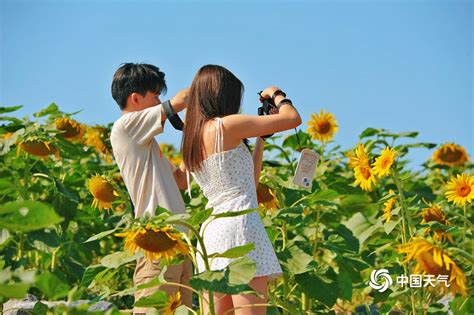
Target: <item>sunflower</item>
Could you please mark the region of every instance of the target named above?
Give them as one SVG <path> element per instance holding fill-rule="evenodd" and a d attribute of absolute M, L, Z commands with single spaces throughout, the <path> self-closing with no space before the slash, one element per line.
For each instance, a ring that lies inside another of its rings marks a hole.
<path fill-rule="evenodd" d="M 86 145 L 94 147 L 98 152 L 103 154 L 106 156 L 106 160 L 109 164 L 111 162 L 111 158 L 110 157 L 111 153 L 109 149 L 105 143 L 104 139 L 108 130 L 103 127 L 98 126 L 94 127 L 88 127 L 86 128 L 85 143 Z"/>
<path fill-rule="evenodd" d="M 22 149 L 24 151 L 32 155 L 42 158 L 46 158 L 51 154 L 53 154 L 59 157 L 59 151 L 52 143 L 51 145 L 51 141 L 33 140 L 24 140 L 26 141 L 21 141 L 19 145 L 18 150 Z"/>
<path fill-rule="evenodd" d="M 148 223 L 145 227 L 141 226 L 135 227 L 130 230 L 123 233 L 117 233 L 116 236 L 121 237 L 125 237 L 125 249 L 129 251 L 132 256 L 137 250 L 144 251 L 145 257 L 149 260 L 165 258 L 168 262 L 175 256 L 179 254 L 188 255 L 188 248 L 182 238 L 182 233 L 170 226 L 159 227 Z"/>
<path fill-rule="evenodd" d="M 354 175 L 356 179 L 355 181 L 355 185 L 359 185 L 363 190 L 368 191 L 372 191 L 372 185 L 376 185 L 376 177 L 370 163 L 370 157 L 363 143 L 358 145 L 354 152 L 349 152 L 345 155 L 349 160 L 349 166 L 354 169 Z"/>
<path fill-rule="evenodd" d="M 162 143 L 159 145 L 160 149 L 160 156 L 161 158 L 163 154 L 169 159 L 170 163 L 176 166 L 178 166 L 181 164 L 182 160 L 181 154 L 175 150 L 174 146 L 171 144 Z"/>
<path fill-rule="evenodd" d="M 8 132 L 3 134 L 2 135 L 1 133 L 0 138 L 5 139 L 10 139 L 13 135 L 13 133 L 12 132 Z"/>
<path fill-rule="evenodd" d="M 161 151 L 166 155 L 173 155 L 171 154 L 175 153 L 175 149 L 173 145 L 171 144 L 164 143 L 160 143 L 160 145 L 159 146 Z"/>
<path fill-rule="evenodd" d="M 376 158 L 374 163 L 372 164 L 374 173 L 379 177 L 382 177 L 390 174 L 390 170 L 395 160 L 395 157 L 396 153 L 394 149 L 389 147 L 386 147 L 386 148 L 382 150 L 382 154 L 378 157 Z"/>
<path fill-rule="evenodd" d="M 71 139 L 77 139 L 81 138 L 83 133 L 83 129 L 81 125 L 76 121 L 67 117 L 62 117 L 64 118 L 59 118 L 55 120 L 55 124 L 57 129 L 64 132 L 60 133 L 64 138 Z"/>
<path fill-rule="evenodd" d="M 332 140 L 335 134 L 338 130 L 338 126 L 337 122 L 334 117 L 334 115 L 328 112 L 324 112 L 324 110 L 321 110 L 319 115 L 317 114 L 312 114 L 309 122 L 308 120 L 308 127 L 307 132 L 311 135 L 312 139 L 321 141 L 322 142 L 326 142 Z"/>
<path fill-rule="evenodd" d="M 377 182 L 373 169 L 370 166 L 370 164 L 368 164 L 364 166 L 357 166 L 354 170 L 354 175 L 356 179 L 354 183 L 356 184 L 354 185 L 358 185 L 365 191 L 372 191 L 372 185 L 375 185 Z"/>
<path fill-rule="evenodd" d="M 420 223 L 426 223 L 436 221 L 444 225 L 450 225 L 450 223 L 445 216 L 442 209 L 439 205 L 435 204 L 430 204 L 422 210 L 421 215 L 424 219 Z M 449 239 L 452 243 L 453 241 L 451 234 L 447 233 L 441 229 L 436 229 L 432 232 L 434 232 L 433 238 L 438 241 L 444 241 L 444 239 Z M 432 230 L 429 228 L 425 228 L 425 234 Z"/>
<path fill-rule="evenodd" d="M 279 202 L 271 188 L 267 185 L 262 183 L 259 183 L 257 187 L 257 199 L 260 207 L 264 209 L 273 210 L 277 210 L 279 207 Z"/>
<path fill-rule="evenodd" d="M 459 174 L 455 177 L 453 176 L 446 186 L 446 190 L 445 195 L 448 201 L 452 202 L 457 205 L 463 206 L 467 203 L 471 203 L 474 198 L 474 177 L 463 173 L 464 174 Z"/>
<path fill-rule="evenodd" d="M 164 315 L 173 315 L 178 307 L 181 305 L 181 294 L 179 291 L 175 294 L 171 295 L 166 303 L 164 310 Z"/>
<path fill-rule="evenodd" d="M 111 183 L 105 178 L 98 175 L 94 175 L 89 181 L 89 189 L 94 197 L 93 201 L 92 206 L 99 209 L 100 212 L 103 208 L 104 209 L 108 210 L 112 208 L 112 203 L 116 200 L 119 195 L 117 191 L 116 191 Z"/>
<path fill-rule="evenodd" d="M 441 146 L 433 153 L 432 158 L 436 164 L 452 166 L 461 165 L 465 163 L 471 161 L 464 147 L 453 143 L 448 143 Z"/>
<path fill-rule="evenodd" d="M 392 211 L 396 201 L 396 199 L 397 198 L 393 197 L 389 199 L 384 203 L 384 214 L 385 222 L 389 222 L 391 219 L 391 211 Z M 390 192 L 393 193 L 393 192 L 394 191 Z"/>
<path fill-rule="evenodd" d="M 412 274 L 427 274 L 436 276 L 441 275 L 448 276 L 449 287 L 453 294 L 460 293 L 463 297 L 467 297 L 466 278 L 463 272 L 451 258 L 451 257 L 440 248 L 423 239 L 415 239 L 414 241 L 397 246 L 397 252 L 407 255 L 403 263 L 415 260 L 417 263 Z M 442 291 L 447 291 L 448 287 L 441 285 Z"/>
<path fill-rule="evenodd" d="M 350 152 L 346 155 L 349 159 L 349 165 L 353 168 L 360 166 L 365 166 L 371 162 L 369 162 L 370 158 L 364 145 L 365 144 L 358 144 L 358 145 L 354 152 Z"/>

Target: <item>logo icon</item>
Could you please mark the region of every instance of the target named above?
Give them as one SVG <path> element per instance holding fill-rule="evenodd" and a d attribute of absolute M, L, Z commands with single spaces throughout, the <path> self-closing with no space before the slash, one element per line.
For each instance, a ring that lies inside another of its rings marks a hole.
<path fill-rule="evenodd" d="M 387 290 L 389 286 L 391 286 L 393 282 L 392 278 L 391 278 L 387 269 L 380 269 L 378 270 L 373 270 L 370 277 L 369 286 L 372 288 L 377 290 L 382 293 L 383 292 Z M 383 283 L 378 282 L 379 278 L 381 278 L 382 282 Z"/>

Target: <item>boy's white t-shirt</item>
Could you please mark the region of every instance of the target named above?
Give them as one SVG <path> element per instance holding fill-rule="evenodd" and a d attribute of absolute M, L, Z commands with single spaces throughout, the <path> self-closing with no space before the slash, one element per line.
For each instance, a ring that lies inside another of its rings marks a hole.
<path fill-rule="evenodd" d="M 162 153 L 158 144 L 154 137 L 163 132 L 162 115 L 162 106 L 160 104 L 143 110 L 129 113 L 122 115 L 113 125 L 110 138 L 114 156 L 134 206 L 135 218 L 141 217 L 146 214 L 154 215 L 158 205 L 176 214 L 186 213 L 182 197 L 174 178 L 173 173 L 176 169 Z"/>

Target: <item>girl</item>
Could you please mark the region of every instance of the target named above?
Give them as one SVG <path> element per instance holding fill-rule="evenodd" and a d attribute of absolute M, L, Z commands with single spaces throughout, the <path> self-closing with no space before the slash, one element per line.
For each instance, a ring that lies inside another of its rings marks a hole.
<path fill-rule="evenodd" d="M 213 207 L 213 214 L 250 209 L 258 207 L 256 190 L 262 165 L 263 143 L 261 136 L 295 128 L 302 123 L 300 116 L 282 91 L 273 86 L 262 91 L 262 98 L 273 98 L 279 109 L 268 116 L 246 115 L 240 114 L 243 86 L 240 80 L 224 67 L 213 65 L 206 65 L 197 72 L 190 89 L 182 146 L 184 157 L 184 164 L 200 187 L 208 201 L 207 208 Z M 258 212 L 253 212 L 247 215 L 217 219 L 207 225 L 209 220 L 202 224 L 201 231 L 208 254 L 221 253 L 233 247 L 254 243 L 255 249 L 246 255 L 256 262 L 256 273 L 249 285 L 257 291 L 263 294 L 265 298 L 260 298 L 254 295 L 226 295 L 214 293 L 217 314 L 222 314 L 231 309 L 236 307 L 236 314 L 266 314 L 266 307 L 242 307 L 242 305 L 267 303 L 267 282 L 281 275 L 282 271 L 275 253 Z M 211 270 L 223 269 L 233 260 L 226 258 L 214 258 L 210 266 Z M 258 137 L 252 157 L 245 138 Z M 198 272 L 205 271 L 202 257 L 197 255 Z M 208 313 L 208 305 L 204 313 Z"/>

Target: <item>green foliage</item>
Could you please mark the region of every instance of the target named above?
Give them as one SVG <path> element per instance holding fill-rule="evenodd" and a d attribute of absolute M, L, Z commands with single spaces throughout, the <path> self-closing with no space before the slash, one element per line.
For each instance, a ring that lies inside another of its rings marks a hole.
<path fill-rule="evenodd" d="M 469 280 L 471 276 L 472 257 L 468 249 L 472 241 L 471 203 L 465 209 L 447 202 L 444 197 L 446 182 L 453 176 L 464 172 L 472 174 L 473 165 L 469 163 L 453 166 L 439 165 L 430 160 L 423 164 L 421 170 L 408 170 L 408 157 L 411 149 L 432 150 L 437 144 L 416 142 L 417 132 L 394 133 L 382 128 L 366 128 L 359 136 L 358 142 L 364 144 L 372 164 L 386 146 L 396 149 L 397 155 L 390 175 L 379 178 L 371 191 L 365 191 L 354 184 L 354 169 L 348 165 L 346 156 L 355 149 L 342 150 L 336 143 L 317 144 L 307 132 L 301 130 L 284 138 L 276 136 L 266 141 L 264 167 L 259 180 L 271 189 L 274 201 L 261 203 L 259 208 L 215 214 L 196 184 L 191 186 L 193 198 L 183 194 L 188 208 L 186 214 L 175 214 L 158 206 L 155 216 L 135 219 L 118 167 L 110 158 L 110 126 L 81 126 L 84 135 L 77 139 L 69 139 L 54 125 L 57 118 L 71 117 L 76 113 L 64 113 L 53 103 L 34 114 L 32 120 L 3 115 L 15 112 L 22 106 L 0 107 L 0 299 L 21 298 L 29 291 L 44 300 L 69 299 L 111 300 L 119 309 L 131 309 L 133 305 L 163 309 L 169 297 L 161 290 L 134 303 L 132 296 L 138 289 L 153 287 L 166 282 L 164 274 L 169 265 L 181 263 L 183 256 L 175 257 L 169 262 L 161 261 L 161 275 L 136 288 L 132 281 L 135 260 L 143 256 L 143 252 L 130 253 L 123 251 L 123 242 L 116 234 L 149 223 L 159 226 L 185 227 L 190 231 L 182 237 L 186 246 L 196 247 L 203 240 L 198 236 L 201 227 L 211 221 L 259 213 L 285 274 L 269 286 L 269 314 L 316 314 L 355 313 L 358 306 L 376 305 L 381 313 L 392 311 L 438 314 L 446 313 L 447 307 L 437 302 L 445 295 L 438 290 L 425 294 L 411 295 L 413 291 L 401 290 L 394 286 L 382 293 L 368 287 L 371 270 L 388 268 L 393 275 L 413 271 L 413 262 L 403 266 L 403 256 L 396 251 L 396 246 L 416 237 L 426 239 L 447 251 Z M 256 264 L 247 255 L 256 247 L 252 243 L 230 249 L 222 253 L 208 253 L 205 259 L 230 258 L 229 266 L 222 270 L 208 270 L 193 276 L 189 285 L 201 295 L 208 290 L 229 294 L 256 294 L 249 285 L 256 272 Z M 322 155 L 310 190 L 302 189 L 291 182 L 299 152 L 303 148 L 309 148 Z M 92 206 L 94 197 L 89 189 L 89 179 L 98 173 L 109 181 L 118 195 L 110 209 L 100 211 Z M 429 202 L 441 205 L 450 224 L 436 221 L 422 222 L 421 212 Z M 471 314 L 474 307 L 472 297 L 463 297 L 458 294 L 448 304 L 453 314 Z M 35 141 L 54 146 L 58 151 L 45 156 L 30 153 L 21 145 L 26 141 Z M 49 311 L 55 314 L 87 314 L 87 306 L 69 308 L 63 305 Z M 161 149 L 174 164 L 182 157 L 173 146 L 167 145 Z M 434 231 L 452 234 L 453 241 L 433 241 Z M 391 198 L 397 199 L 387 221 L 384 210 L 385 202 Z M 48 306 L 37 302 L 32 314 L 45 314 Z M 99 132 L 93 142 L 90 138 L 91 129 Z M 176 314 L 188 312 L 184 307 L 179 307 Z M 467 282 L 467 290 L 472 293 L 472 281 Z M 108 314 L 119 314 L 115 308 Z"/>

